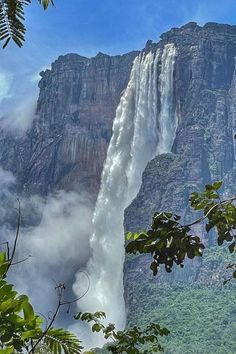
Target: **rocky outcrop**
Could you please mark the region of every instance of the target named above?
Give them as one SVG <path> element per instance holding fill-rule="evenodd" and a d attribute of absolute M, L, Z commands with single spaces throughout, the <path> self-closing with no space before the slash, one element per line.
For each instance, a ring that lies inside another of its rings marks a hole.
<path fill-rule="evenodd" d="M 235 66 L 236 48 L 236 26 L 222 25 L 209 23 L 202 27 L 194 23 L 190 23 L 180 28 L 172 30 L 162 35 L 159 45 L 152 44 L 152 49 L 167 43 L 174 43 L 178 53 L 176 58 L 174 78 L 174 91 L 176 106 L 176 113 L 178 120 L 178 126 L 171 154 L 159 155 L 150 162 L 144 172 L 142 186 L 136 198 L 125 213 L 125 228 L 131 230 L 146 228 L 150 223 L 150 214 L 156 210 L 171 209 L 187 217 L 185 209 L 188 199 L 189 192 L 195 189 L 203 188 L 204 184 L 220 179 L 226 179 L 232 182 L 235 162 L 234 142 L 236 105 L 235 106 L 236 82 Z"/>
<path fill-rule="evenodd" d="M 111 134 L 112 121 L 122 92 L 127 84 L 133 60 L 139 52 L 132 52 L 124 55 L 112 57 L 101 53 L 90 59 L 74 54 L 69 54 L 58 58 L 52 65 L 51 69 L 41 73 L 40 90 L 35 119 L 31 128 L 24 137 L 6 133 L 3 129 L 0 133 L 0 163 L 2 167 L 13 172 L 17 176 L 18 190 L 27 193 L 38 193 L 44 195 L 55 189 L 71 189 L 82 190 L 89 194 L 94 202 L 98 191 L 101 172 Z M 174 43 L 177 50 L 175 70 L 175 90 L 174 94 L 179 125 L 173 151 L 174 153 L 191 157 L 185 167 L 192 175 L 188 183 L 203 184 L 205 180 L 216 179 L 232 169 L 233 154 L 232 131 L 235 127 L 235 65 L 234 58 L 236 54 L 236 27 L 209 23 L 202 27 L 193 22 L 179 28 L 174 28 L 163 34 L 158 44 L 148 41 L 143 51 L 147 52 L 162 47 L 167 43 Z"/>
<path fill-rule="evenodd" d="M 35 193 L 42 195 L 46 195 L 56 189 L 84 191 L 94 201 L 98 192 L 102 168 L 111 134 L 112 123 L 122 91 L 126 88 L 132 63 L 138 52 L 132 52 L 124 55 L 113 57 L 100 53 L 95 57 L 90 59 L 74 54 L 60 56 L 52 65 L 51 69 L 40 73 L 42 78 L 39 83 L 40 90 L 35 118 L 32 126 L 23 137 L 1 130 L 0 139 L 0 164 L 4 169 L 12 171 L 17 178 L 18 190 L 28 194 Z"/>
<path fill-rule="evenodd" d="M 236 85 L 235 67 L 236 47 L 236 26 L 232 26 L 209 23 L 202 27 L 194 23 L 190 23 L 180 28 L 172 30 L 162 35 L 159 45 L 152 44 L 152 49 L 167 43 L 174 43 L 178 53 L 176 58 L 174 78 L 174 91 L 178 126 L 171 154 L 160 155 L 154 158 L 147 166 L 143 174 L 142 186 L 137 196 L 125 212 L 125 229 L 132 231 L 146 230 L 150 226 L 152 214 L 157 211 L 170 210 L 182 215 L 187 222 L 198 216 L 189 209 L 188 203 L 189 195 L 192 191 L 202 189 L 204 185 L 220 179 L 224 180 L 224 194 L 235 193 L 235 145 L 234 140 L 236 107 L 235 103 Z M 150 261 L 149 257 L 140 256 L 136 258 L 128 257 L 125 264 L 124 275 L 128 320 L 137 299 L 132 286 L 135 282 L 151 278 L 149 267 Z M 184 269 L 179 271 L 175 270 L 171 275 L 162 274 L 152 282 L 162 282 L 183 281 L 188 282 L 199 281 L 207 283 L 206 274 L 211 274 L 211 264 L 206 262 L 203 268 L 201 259 L 186 265 Z M 214 234 L 206 238 L 204 232 L 204 226 L 199 225 L 196 231 L 202 235 L 206 244 L 214 245 Z M 212 273 L 212 277 L 217 277 L 217 266 Z M 220 270 L 222 265 L 218 263 Z"/>
<path fill-rule="evenodd" d="M 171 153 L 158 156 L 149 162 L 143 174 L 142 186 L 137 196 L 125 212 L 125 229 L 135 231 L 148 228 L 153 212 L 168 209 L 181 214 L 187 222 L 193 218 L 193 214 L 187 206 L 189 193 L 194 190 L 203 188 L 204 184 L 220 179 L 225 181 L 224 193 L 236 193 L 235 180 L 236 176 L 235 161 L 236 146 L 233 137 L 236 130 L 236 26 L 207 23 L 203 28 L 192 22 L 180 28 L 174 28 L 162 35 L 159 43 L 147 42 L 144 52 L 155 51 L 169 43 L 173 43 L 177 51 L 174 74 L 174 99 L 178 125 Z M 17 178 L 18 190 L 25 193 L 36 193 L 45 195 L 56 189 L 66 189 L 83 190 L 95 201 L 99 186 L 102 168 L 111 134 L 112 122 L 122 91 L 126 88 L 133 60 L 139 52 L 132 52 L 124 55 L 113 57 L 100 53 L 94 58 L 89 59 L 73 53 L 59 58 L 52 65 L 51 69 L 41 73 L 40 90 L 36 114 L 31 128 L 24 137 L 8 134 L 2 129 L 0 133 L 0 163 L 2 167 L 13 172 Z M 150 257 L 127 257 L 124 270 L 125 289 L 128 317 L 134 308 L 141 313 L 142 309 L 139 305 L 148 297 L 147 293 L 135 293 L 132 286 L 147 280 L 156 284 L 167 281 L 163 274 L 158 278 L 153 278 L 149 270 Z M 217 255 L 200 267 L 202 261 L 198 260 L 178 272 L 173 272 L 168 281 L 177 280 L 206 282 L 206 274 L 211 274 L 211 280 L 217 276 Z M 204 240 L 211 246 L 214 242 L 214 237 Z M 203 226 L 198 231 L 204 236 Z"/>

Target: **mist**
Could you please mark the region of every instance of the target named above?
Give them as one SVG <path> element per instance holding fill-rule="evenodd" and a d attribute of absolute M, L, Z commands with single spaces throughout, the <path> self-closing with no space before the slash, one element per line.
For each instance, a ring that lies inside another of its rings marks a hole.
<path fill-rule="evenodd" d="M 30 128 L 33 121 L 35 117 L 37 102 L 36 96 L 32 96 L 24 98 L 22 102 L 21 101 L 16 104 L 15 108 L 9 111 L 1 120 L 1 127 L 6 130 L 9 131 L 16 131 L 20 134 L 22 135 L 23 134 Z"/>
<path fill-rule="evenodd" d="M 1 63 L 0 78 L 0 127 L 8 131 L 20 134 L 23 134 L 30 128 L 34 118 L 36 109 L 38 93 L 38 82 L 40 78 L 32 74 L 34 73 L 26 73 L 23 71 L 17 74 L 12 66 L 10 70 L 9 69 L 7 63 Z"/>
<path fill-rule="evenodd" d="M 65 284 L 65 299 L 70 300 L 76 299 L 72 291 L 72 285 L 75 279 L 74 276 L 78 269 L 83 269 L 90 256 L 89 235 L 91 232 L 92 208 L 86 197 L 81 194 L 72 192 L 59 191 L 50 195 L 46 199 L 36 195 L 29 198 L 21 198 L 20 201 L 22 213 L 22 219 L 16 254 L 14 262 L 18 262 L 24 259 L 26 261 L 11 267 L 8 280 L 13 283 L 18 292 L 28 295 L 35 311 L 42 314 L 46 317 L 53 311 L 57 303 L 57 293 L 55 288 L 59 282 Z M 0 196 L 1 202 L 0 217 L 3 224 L 0 231 L 1 238 L 1 242 L 8 241 L 11 246 L 15 236 L 15 228 L 14 224 L 17 219 L 17 206 L 18 208 L 17 196 L 14 190 L 15 179 L 11 172 L 0 169 Z M 67 307 L 59 317 L 56 324 L 60 326 L 64 325 L 69 326 L 73 320 L 74 310 L 67 314 Z M 29 219 L 32 222 L 30 227 L 28 223 Z M 31 225 L 36 223 L 36 227 Z M 88 283 L 88 278 L 84 278 Z"/>

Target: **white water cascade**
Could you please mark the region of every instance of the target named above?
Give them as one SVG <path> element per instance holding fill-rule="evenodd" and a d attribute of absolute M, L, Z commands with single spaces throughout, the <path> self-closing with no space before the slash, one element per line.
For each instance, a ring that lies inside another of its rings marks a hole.
<path fill-rule="evenodd" d="M 173 84 L 174 58 L 175 60 L 175 50 L 174 46 L 170 46 L 168 51 L 166 47 L 165 48 L 162 55 L 162 67 L 159 79 L 160 102 L 159 127 L 159 139 L 157 149 L 157 154 L 160 154 L 170 152 L 172 147 L 175 135 L 178 122 L 177 121 L 177 116 L 175 113 L 174 105 Z"/>
<path fill-rule="evenodd" d="M 108 322 L 114 323 L 119 330 L 125 326 L 125 308 L 123 294 L 124 233 L 123 224 L 124 209 L 130 204 L 140 188 L 142 175 L 147 163 L 158 153 L 170 151 L 175 135 L 176 121 L 173 104 L 173 74 L 176 51 L 173 44 L 167 44 L 162 52 L 158 49 L 156 53 L 140 54 L 134 61 L 128 85 L 121 98 L 113 125 L 113 133 L 107 153 L 107 157 L 103 169 L 100 190 L 96 204 L 93 220 L 94 232 L 91 237 L 90 242 L 93 253 L 86 270 L 90 277 L 91 286 L 89 292 L 77 303 L 82 311 L 105 311 Z M 78 272 L 74 289 L 75 293 L 81 294 L 81 278 Z M 161 106 L 158 110 L 158 89 L 160 93 Z M 99 337 L 96 342 L 90 345 L 99 345 L 103 343 Z M 158 66 L 161 62 L 160 76 L 158 81 Z"/>

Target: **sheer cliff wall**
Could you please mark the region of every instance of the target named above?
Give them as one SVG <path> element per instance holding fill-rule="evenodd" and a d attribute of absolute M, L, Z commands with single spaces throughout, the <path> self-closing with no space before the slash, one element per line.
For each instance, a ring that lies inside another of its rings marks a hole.
<path fill-rule="evenodd" d="M 124 55 L 113 57 L 100 53 L 95 57 L 90 59 L 74 54 L 62 55 L 52 64 L 51 69 L 40 73 L 41 77 L 39 84 L 40 89 L 35 118 L 31 127 L 24 136 L 17 136 L 17 132 L 10 133 L 2 129 L 0 136 L 0 163 L 3 168 L 14 173 L 17 179 L 18 191 L 29 194 L 34 193 L 45 195 L 58 189 L 83 191 L 95 202 L 100 183 L 100 177 L 107 148 L 112 132 L 112 124 L 122 91 L 126 88 L 133 61 L 138 52 L 132 52 Z"/>
<path fill-rule="evenodd" d="M 235 103 L 236 73 L 235 68 L 236 46 L 236 27 L 232 26 L 209 23 L 202 27 L 194 23 L 190 23 L 178 29 L 173 29 L 161 36 L 162 40 L 157 46 L 173 42 L 177 49 L 174 77 L 174 92 L 178 122 L 178 126 L 175 139 L 171 153 L 157 156 L 148 164 L 143 174 L 142 186 L 137 196 L 125 212 L 125 229 L 131 231 L 147 230 L 154 212 L 164 210 L 170 210 L 182 215 L 187 222 L 197 217 L 187 206 L 190 193 L 195 190 L 201 190 L 206 184 L 220 179 L 224 179 L 224 194 L 235 193 L 235 121 L 236 107 Z M 141 312 L 142 304 L 149 295 L 136 292 L 134 284 L 150 281 L 156 284 L 158 293 L 158 284 L 181 281 L 190 283 L 198 281 L 205 285 L 220 281 L 223 272 L 219 259 L 212 262 L 204 262 L 204 258 L 187 264 L 183 270 L 176 270 L 170 275 L 163 272 L 154 279 L 149 268 L 150 257 L 139 256 L 135 258 L 127 257 L 124 270 L 125 290 L 128 318 L 132 318 L 132 311 L 137 311 L 140 303 L 140 314 Z M 204 226 L 199 225 L 195 230 L 202 235 L 206 244 L 210 246 L 214 245 L 214 235 L 206 236 L 204 232 Z"/>
<path fill-rule="evenodd" d="M 137 196 L 125 211 L 125 229 L 132 231 L 147 229 L 150 224 L 153 212 L 168 209 L 184 215 L 186 222 L 195 217 L 187 207 L 189 193 L 194 190 L 203 188 L 204 184 L 220 179 L 225 181 L 225 193 L 235 193 L 235 143 L 233 137 L 236 130 L 236 71 L 235 67 L 236 49 L 236 26 L 209 23 L 202 27 L 192 22 L 180 28 L 175 28 L 163 34 L 157 44 L 148 41 L 144 52 L 154 51 L 169 43 L 174 44 L 176 50 L 173 97 L 178 124 L 176 135 L 171 153 L 157 156 L 149 162 L 143 174 L 142 186 Z M 74 54 L 59 57 L 52 65 L 51 69 L 41 73 L 42 78 L 39 84 L 40 91 L 35 118 L 31 127 L 23 137 L 0 130 L 0 164 L 4 169 L 12 171 L 16 177 L 19 192 L 46 195 L 56 189 L 85 191 L 95 201 L 99 189 L 101 173 L 112 131 L 112 123 L 121 94 L 127 85 L 133 61 L 138 52 L 133 52 L 120 56 L 110 57 L 101 53 L 90 59 Z M 124 269 L 125 293 L 128 317 L 132 310 L 139 307 L 148 295 L 135 292 L 133 286 L 147 279 L 153 282 L 166 281 L 166 277 L 153 278 L 149 269 L 149 259 L 145 257 L 127 258 Z M 206 282 L 200 260 L 193 263 L 180 272 L 173 272 L 168 279 L 194 281 L 201 279 Z M 211 246 L 214 242 L 214 238 L 205 240 Z M 212 270 L 209 276 L 214 277 L 216 273 Z M 205 238 L 203 228 L 199 230 Z"/>

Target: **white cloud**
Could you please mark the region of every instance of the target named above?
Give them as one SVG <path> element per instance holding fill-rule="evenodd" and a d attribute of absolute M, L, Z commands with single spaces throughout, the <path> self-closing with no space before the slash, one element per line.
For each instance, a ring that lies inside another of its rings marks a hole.
<path fill-rule="evenodd" d="M 3 72 L 0 72 L 0 103 L 5 99 L 10 98 L 11 96 L 10 91 L 12 83 L 12 79 L 13 79 L 12 75 L 9 73 L 5 72 L 1 71 Z"/>
<path fill-rule="evenodd" d="M 37 227 L 21 228 L 18 246 L 18 252 L 17 259 L 20 260 L 30 255 L 31 257 L 25 262 L 16 266 L 10 274 L 10 279 L 16 286 L 20 292 L 28 294 L 35 309 L 47 316 L 48 311 L 53 311 L 57 300 L 57 296 L 55 292 L 55 283 L 60 282 L 64 282 L 67 288 L 66 297 L 71 299 L 74 295 L 70 289 L 74 279 L 74 275 L 79 267 L 84 267 L 90 255 L 89 241 L 88 237 L 91 232 L 91 226 L 92 212 L 90 207 L 82 196 L 76 193 L 60 191 L 48 197 L 46 201 L 38 197 L 22 200 L 23 219 L 24 221 L 24 209 L 29 214 L 31 210 L 35 210 L 42 214 L 42 218 L 40 223 Z"/>
<path fill-rule="evenodd" d="M 17 105 L 11 110 L 6 115 L 1 121 L 1 127 L 8 130 L 16 130 L 21 133 L 25 133 L 28 128 L 30 128 L 31 125 L 35 116 L 35 114 L 37 103 L 37 99 L 35 95 L 33 94 L 34 95 L 27 96 L 21 100 L 20 99 Z"/>
<path fill-rule="evenodd" d="M 1 166 L 0 169 L 0 188 L 2 192 L 3 188 L 7 187 L 7 188 L 11 185 L 15 183 L 15 178 L 13 174 L 9 171 L 4 170 Z"/>
<path fill-rule="evenodd" d="M 47 316 L 48 312 L 54 310 L 54 307 L 57 302 L 57 295 L 55 291 L 55 283 L 60 282 L 65 283 L 66 289 L 65 295 L 67 299 L 74 299 L 75 296 L 72 291 L 72 285 L 75 279 L 75 275 L 78 269 L 84 269 L 87 262 L 90 256 L 89 236 L 92 231 L 92 209 L 91 205 L 83 195 L 73 192 L 59 191 L 45 198 L 36 195 L 21 199 L 22 222 L 17 247 L 16 262 L 30 256 L 28 260 L 11 268 L 9 276 L 9 281 L 13 283 L 19 292 L 28 294 L 31 302 L 34 306 L 35 310 L 42 313 Z M 15 178 L 11 172 L 4 170 L 0 167 L 0 236 L 1 242 L 8 241 L 11 246 L 15 236 L 15 229 L 10 225 L 17 220 L 17 196 L 14 191 L 14 187 L 16 183 Z M 66 320 L 59 317 L 59 325 L 68 326 L 74 323 L 73 317 L 74 309 L 71 316 L 67 316 Z M 37 226 L 26 226 L 33 223 Z M 65 310 L 63 314 L 65 318 Z"/>
<path fill-rule="evenodd" d="M 52 69 L 51 68 L 51 66 L 45 65 L 43 66 L 39 69 L 37 69 L 37 71 L 33 74 L 30 75 L 30 81 L 33 83 L 38 83 L 41 79 L 40 72 L 48 70 Z"/>

